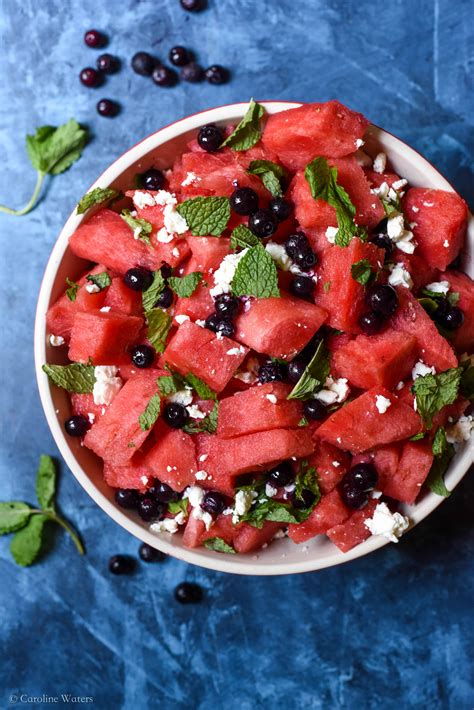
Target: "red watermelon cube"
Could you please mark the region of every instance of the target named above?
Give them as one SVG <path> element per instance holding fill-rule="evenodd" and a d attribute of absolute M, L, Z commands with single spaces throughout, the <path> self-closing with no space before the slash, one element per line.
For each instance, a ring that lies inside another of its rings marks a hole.
<path fill-rule="evenodd" d="M 242 524 L 237 528 L 233 542 L 235 550 L 239 553 L 247 553 L 252 552 L 261 548 L 272 540 L 278 531 L 283 527 L 281 523 L 266 521 L 261 528 L 257 528 L 245 523 Z"/>
<path fill-rule="evenodd" d="M 70 393 L 72 411 L 73 415 L 79 415 L 84 417 L 89 420 L 92 425 L 100 419 L 104 412 L 104 405 L 95 404 L 92 392 L 83 394 L 77 393 Z M 92 422 L 90 415 L 92 415 Z"/>
<path fill-rule="evenodd" d="M 394 476 L 398 468 L 401 452 L 401 444 L 395 444 L 397 443 L 379 446 L 374 453 L 374 457 L 373 462 L 377 470 L 378 476 L 378 482 L 376 488 L 383 490 L 385 483 Z"/>
<path fill-rule="evenodd" d="M 361 225 L 365 225 L 371 228 L 375 227 L 385 216 L 385 212 L 381 202 L 377 196 L 371 193 L 371 188 L 364 171 L 353 156 L 331 160 L 330 164 L 337 168 L 338 172 L 337 181 L 347 192 L 356 209 L 356 213 L 354 219 L 357 224 Z"/>
<path fill-rule="evenodd" d="M 312 195 L 307 181 L 304 175 L 304 171 L 299 171 L 292 180 L 290 188 L 290 196 L 294 204 L 295 216 L 299 224 L 305 231 L 312 247 L 318 254 L 331 246 L 327 239 L 325 234 L 328 226 L 337 227 L 337 220 L 335 210 L 329 204 L 322 200 L 315 200 Z"/>
<path fill-rule="evenodd" d="M 329 492 L 335 488 L 349 469 L 351 465 L 351 459 L 349 455 L 329 443 L 315 439 L 316 449 L 314 453 L 309 459 L 309 464 L 316 469 L 320 491 L 324 494 Z"/>
<path fill-rule="evenodd" d="M 439 279 L 446 280 L 450 283 L 450 289 L 452 293 L 459 293 L 459 299 L 457 306 L 464 312 L 464 321 L 462 326 L 452 334 L 452 342 L 457 351 L 462 354 L 464 352 L 474 352 L 474 282 L 468 275 L 458 271 L 449 270 L 441 275 Z"/>
<path fill-rule="evenodd" d="M 122 277 L 114 277 L 110 286 L 105 291 L 105 296 L 104 305 L 113 311 L 127 315 L 141 316 L 143 312 L 141 293 L 134 291 L 126 286 Z"/>
<path fill-rule="evenodd" d="M 130 357 L 127 350 L 137 340 L 143 324 L 143 319 L 135 316 L 128 316 L 117 313 L 96 311 L 88 313 L 82 311 L 76 315 L 71 335 L 68 355 L 71 361 L 87 363 L 90 357 L 94 365 L 128 364 Z"/>
<path fill-rule="evenodd" d="M 188 486 L 195 482 L 195 474 L 197 470 L 195 444 L 191 436 L 183 431 L 168 427 L 161 421 L 155 430 L 156 444 L 145 454 L 144 463 L 148 466 L 150 475 L 171 487 L 174 491 L 182 491 Z"/>
<path fill-rule="evenodd" d="M 317 535 L 325 533 L 330 529 L 344 522 L 350 516 L 350 510 L 346 507 L 341 498 L 338 490 L 335 489 L 322 496 L 320 501 L 316 506 L 306 521 L 298 524 L 290 524 L 288 527 L 288 536 L 296 543 L 303 543 Z"/>
<path fill-rule="evenodd" d="M 413 504 L 420 493 L 421 487 L 427 477 L 433 462 L 433 457 L 431 441 L 427 439 L 414 442 L 406 442 L 403 447 L 401 457 L 396 472 L 378 485 L 385 495 L 395 499 L 409 504 Z"/>
<path fill-rule="evenodd" d="M 150 482 L 149 471 L 140 452 L 137 452 L 130 461 L 121 466 L 116 466 L 104 461 L 103 476 L 107 484 L 113 488 L 132 489 L 137 489 L 144 493 Z"/>
<path fill-rule="evenodd" d="M 413 254 L 406 254 L 396 248 L 390 257 L 394 261 L 401 264 L 409 273 L 412 279 L 414 293 L 427 284 L 438 280 L 439 276 L 439 271 L 428 264 L 425 259 L 415 253 Z"/>
<path fill-rule="evenodd" d="M 367 506 L 361 510 L 357 510 L 345 521 L 327 530 L 327 537 L 343 552 L 347 552 L 354 547 L 367 539 L 371 533 L 363 522 L 372 516 L 377 504 L 377 500 L 369 500 Z"/>

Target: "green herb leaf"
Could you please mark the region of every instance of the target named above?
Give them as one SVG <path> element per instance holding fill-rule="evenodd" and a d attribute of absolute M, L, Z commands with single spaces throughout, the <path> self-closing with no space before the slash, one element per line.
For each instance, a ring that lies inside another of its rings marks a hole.
<path fill-rule="evenodd" d="M 92 283 L 98 287 L 101 291 L 110 286 L 112 282 L 110 275 L 106 272 L 102 272 L 97 274 L 90 274 L 86 276 L 86 280 Z"/>
<path fill-rule="evenodd" d="M 98 204 L 102 204 L 116 198 L 120 195 L 119 191 L 111 188 L 102 188 L 98 187 L 83 196 L 79 202 L 76 210 L 78 214 L 84 214 L 91 206 Z"/>
<path fill-rule="evenodd" d="M 282 190 L 280 180 L 286 176 L 287 174 L 286 170 L 281 166 L 269 160 L 255 160 L 250 163 L 247 172 L 260 177 L 267 190 L 271 193 L 273 197 L 281 197 L 283 193 Z"/>
<path fill-rule="evenodd" d="M 306 417 L 303 416 L 298 423 L 298 427 L 305 427 L 309 425 L 309 423 Z"/>
<path fill-rule="evenodd" d="M 217 400 L 217 395 L 205 382 L 195 375 L 191 373 L 186 375 L 185 381 L 196 391 L 199 398 L 203 400 Z"/>
<path fill-rule="evenodd" d="M 318 345 L 315 354 L 305 369 L 302 375 L 286 399 L 306 399 L 310 398 L 312 394 L 322 388 L 329 374 L 330 369 L 329 362 L 329 354 L 323 340 L 321 340 Z"/>
<path fill-rule="evenodd" d="M 16 531 L 24 527 L 27 523 L 31 514 L 31 507 L 26 503 L 19 501 L 10 501 L 8 502 L 0 502 L 0 535 L 8 534 Z"/>
<path fill-rule="evenodd" d="M 463 369 L 461 377 L 460 387 L 460 391 L 463 397 L 472 402 L 474 401 L 474 366 L 471 366 L 469 360 L 460 363 Z"/>
<path fill-rule="evenodd" d="M 200 197 L 192 198 L 181 203 L 176 208 L 179 213 L 186 221 L 191 233 L 195 236 L 220 236 L 226 228 L 230 217 L 230 205 L 228 197 L 211 196 L 213 197 Z"/>
<path fill-rule="evenodd" d="M 57 175 L 63 172 L 79 159 L 87 140 L 87 131 L 80 126 L 75 120 L 71 119 L 66 123 L 58 127 L 44 126 L 37 129 L 35 135 L 27 135 L 26 140 L 27 151 L 32 165 L 38 172 Z"/>
<path fill-rule="evenodd" d="M 431 429 L 433 417 L 444 407 L 455 402 L 458 396 L 462 372 L 462 367 L 452 368 L 436 375 L 429 374 L 417 378 L 414 383 L 411 389 L 416 398 L 417 410 L 424 421 L 426 425 L 427 429 Z"/>
<path fill-rule="evenodd" d="M 175 379 L 171 374 L 167 376 L 160 376 L 157 380 L 158 388 L 161 395 L 166 397 L 176 393 L 178 389 Z"/>
<path fill-rule="evenodd" d="M 272 258 L 263 246 L 259 245 L 250 248 L 239 261 L 232 282 L 232 293 L 236 296 L 254 296 L 258 298 L 280 297 L 280 293 L 278 285 L 278 274 L 276 266 Z"/>
<path fill-rule="evenodd" d="M 44 364 L 42 368 L 54 384 L 70 392 L 85 394 L 86 393 L 92 393 L 95 382 L 94 367 L 90 365 L 86 365 L 79 363 L 73 363 L 65 366 Z"/>
<path fill-rule="evenodd" d="M 227 146 L 236 151 L 244 151 L 249 149 L 255 145 L 261 139 L 260 121 L 265 112 L 263 107 L 251 99 L 247 112 L 235 129 L 224 141 L 221 147 Z"/>
<path fill-rule="evenodd" d="M 160 396 L 157 392 L 151 398 L 142 414 L 140 414 L 139 419 L 140 428 L 144 431 L 148 431 L 153 427 L 157 420 L 160 414 L 161 406 L 161 401 Z"/>
<path fill-rule="evenodd" d="M 448 443 L 446 437 L 446 433 L 444 427 L 439 427 L 436 432 L 432 445 L 432 450 L 435 457 L 429 473 L 425 483 L 433 493 L 443 497 L 448 497 L 451 493 L 446 487 L 444 480 L 444 476 L 455 451 L 453 445 Z"/>
<path fill-rule="evenodd" d="M 152 224 L 140 217 L 133 217 L 129 209 L 125 209 L 119 214 L 122 218 L 133 231 L 134 237 L 144 242 L 149 246 L 151 246 L 150 235 L 153 228 Z"/>
<path fill-rule="evenodd" d="M 180 513 L 184 513 L 187 517 L 188 511 L 188 498 L 183 498 L 176 501 L 170 501 L 168 504 L 168 512 L 175 516 Z"/>
<path fill-rule="evenodd" d="M 12 539 L 10 546 L 11 553 L 16 563 L 21 566 L 29 566 L 35 561 L 41 549 L 43 532 L 44 526 L 48 519 L 47 515 L 36 514 L 31 516 L 26 526 L 19 530 Z"/>
<path fill-rule="evenodd" d="M 460 293 L 458 292 L 449 292 L 447 295 L 447 299 L 451 306 L 452 305 L 456 305 L 459 301 L 460 297 Z"/>
<path fill-rule="evenodd" d="M 36 495 L 41 508 L 54 510 L 54 500 L 56 485 L 56 468 L 53 459 L 47 455 L 41 455 L 36 480 Z"/>
<path fill-rule="evenodd" d="M 251 231 L 246 225 L 241 224 L 234 228 L 231 235 L 231 240 L 230 245 L 233 250 L 240 248 L 246 248 L 256 246 L 261 243 L 258 238 Z"/>
<path fill-rule="evenodd" d="M 426 436 L 426 432 L 420 432 L 416 434 L 409 438 L 409 441 L 416 441 L 424 439 Z"/>
<path fill-rule="evenodd" d="M 331 282 L 329 281 L 325 281 L 323 285 L 323 289 L 324 293 L 328 293 L 330 291 L 331 287 Z"/>
<path fill-rule="evenodd" d="M 66 277 L 66 283 L 69 287 L 66 291 L 66 295 L 68 299 L 72 302 L 76 301 L 77 293 L 80 287 L 79 284 Z"/>
<path fill-rule="evenodd" d="M 397 192 L 397 196 L 395 200 L 389 200 L 385 198 L 379 198 L 381 202 L 385 212 L 386 218 L 391 217 L 394 213 L 398 212 L 402 212 L 400 200 L 398 193 Z"/>
<path fill-rule="evenodd" d="M 199 420 L 195 420 L 191 423 L 186 424 L 183 428 L 184 433 L 195 434 L 205 432 L 212 434 L 216 433 L 218 424 L 218 402 L 216 402 L 210 413 L 204 418 Z"/>
<path fill-rule="evenodd" d="M 147 338 L 158 353 L 164 352 L 167 338 L 172 324 L 172 318 L 160 308 L 154 308 L 146 313 L 147 323 Z"/>
<path fill-rule="evenodd" d="M 295 478 L 295 489 L 293 495 L 302 502 L 304 503 L 303 490 L 310 490 L 315 496 L 315 500 L 308 508 L 298 509 L 303 511 L 302 515 L 305 515 L 304 511 L 307 511 L 306 518 L 319 501 L 321 496 L 317 478 L 316 468 L 310 466 L 308 460 L 302 460 L 300 464 L 298 472 Z"/>
<path fill-rule="evenodd" d="M 181 277 L 175 277 L 173 276 L 168 279 L 168 284 L 173 291 L 181 298 L 189 298 L 194 292 L 203 278 L 203 274 L 200 272 L 193 272 Z"/>
<path fill-rule="evenodd" d="M 166 285 L 166 283 L 163 277 L 161 270 L 153 271 L 153 280 L 150 286 L 146 290 L 142 292 L 142 303 L 145 314 L 152 310 L 160 295 L 163 291 Z"/>
<path fill-rule="evenodd" d="M 376 275 L 372 268 L 370 263 L 367 258 L 364 258 L 352 264 L 351 268 L 351 272 L 352 278 L 362 285 L 365 286 L 375 280 Z"/>
<path fill-rule="evenodd" d="M 213 538 L 209 538 L 203 543 L 205 547 L 211 550 L 218 552 L 232 554 L 237 554 L 233 547 L 227 544 L 222 538 L 218 537 Z"/>

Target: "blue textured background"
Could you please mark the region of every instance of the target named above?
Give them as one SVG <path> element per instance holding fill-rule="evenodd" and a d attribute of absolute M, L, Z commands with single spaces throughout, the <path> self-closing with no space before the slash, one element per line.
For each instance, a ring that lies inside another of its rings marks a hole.
<path fill-rule="evenodd" d="M 2 385 L 1 498 L 33 499 L 34 474 L 39 453 L 56 453 L 40 406 L 33 371 L 32 339 L 35 303 L 42 273 L 60 227 L 87 186 L 122 150 L 170 121 L 197 110 L 251 97 L 308 100 L 340 99 L 424 152 L 445 174 L 467 200 L 473 184 L 473 3 L 468 0 L 393 2 L 314 0 L 209 0 L 208 10 L 197 15 L 183 12 L 177 0 L 102 0 L 1 0 L 0 201 L 20 207 L 28 198 L 35 180 L 24 151 L 24 135 L 43 123 L 59 124 L 72 116 L 89 125 L 95 138 L 78 164 L 50 184 L 38 209 L 22 219 L 0 217 L 2 260 Z M 143 565 L 133 578 L 111 578 L 107 571 L 108 556 L 117 552 L 136 553 L 138 543 L 110 520 L 90 500 L 67 470 L 63 470 L 59 499 L 64 512 L 82 532 L 89 552 L 82 560 L 59 532 L 53 550 L 41 563 L 25 571 L 13 566 L 5 539 L 0 544 L 0 707 L 7 707 L 10 693 L 92 695 L 98 708 L 298 708 L 446 708 L 471 710 L 474 705 L 473 551 L 474 482 L 466 479 L 445 504 L 399 544 L 340 568 L 289 578 L 239 578 L 205 571 L 171 559 L 159 565 Z M 163 57 L 177 42 L 193 48 L 204 65 L 217 61 L 230 67 L 234 78 L 227 86 L 182 85 L 166 91 L 133 74 L 127 64 L 132 53 L 143 48 Z M 82 88 L 77 77 L 80 68 L 94 63 L 97 52 L 84 47 L 81 35 L 92 26 L 106 31 L 110 37 L 109 50 L 123 58 L 125 68 L 98 91 Z M 175 584 L 184 579 L 198 581 L 206 590 L 205 602 L 199 607 L 179 607 L 171 597 Z M 123 102 L 122 116 L 114 120 L 99 118 L 93 106 L 102 95 Z"/>

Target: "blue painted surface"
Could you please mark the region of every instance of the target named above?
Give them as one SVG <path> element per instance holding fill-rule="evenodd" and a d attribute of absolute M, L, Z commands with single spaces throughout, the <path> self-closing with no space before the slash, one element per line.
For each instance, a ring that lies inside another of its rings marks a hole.
<path fill-rule="evenodd" d="M 1 298 L 5 326 L 1 341 L 3 425 L 0 468 L 1 498 L 32 499 L 36 463 L 40 452 L 57 453 L 41 410 L 34 380 L 32 342 L 35 302 L 41 276 L 59 230 L 82 192 L 115 157 L 141 137 L 182 116 L 211 106 L 254 97 L 302 100 L 340 99 L 417 147 L 441 169 L 467 200 L 473 183 L 473 1 L 397 2 L 293 0 L 209 0 L 208 10 L 196 16 L 182 11 L 177 0 L 111 1 L 3 0 L 1 6 L 0 201 L 19 206 L 27 201 L 34 181 L 23 146 L 24 135 L 43 123 L 58 124 L 72 116 L 90 125 L 95 139 L 76 166 L 49 185 L 39 208 L 22 219 L 0 217 L 2 259 Z M 101 513 L 64 467 L 59 496 L 62 509 L 82 532 L 88 548 L 87 558 L 79 559 L 66 537 L 57 534 L 52 552 L 39 564 L 24 572 L 12 564 L 5 539 L 0 546 L 0 706 L 7 707 L 9 694 L 94 696 L 96 708 L 275 708 L 447 708 L 467 710 L 474 706 L 474 630 L 472 622 L 474 482 L 466 479 L 445 504 L 399 544 L 342 567 L 291 578 L 238 578 L 201 570 L 170 559 L 160 565 L 142 566 L 133 578 L 111 578 L 105 569 L 109 555 L 117 552 L 136 553 L 137 542 Z M 164 58 L 170 46 L 181 43 L 194 48 L 203 64 L 218 62 L 231 67 L 234 80 L 224 87 L 182 85 L 166 91 L 133 74 L 126 64 L 136 50 L 147 49 Z M 85 90 L 77 80 L 79 69 L 94 62 L 97 53 L 83 46 L 82 33 L 92 26 L 108 31 L 111 51 L 123 58 L 125 68 L 98 91 Z M 172 599 L 173 585 L 184 579 L 200 582 L 207 592 L 200 607 L 179 607 Z M 122 116 L 112 121 L 98 117 L 93 106 L 103 95 L 123 101 Z"/>

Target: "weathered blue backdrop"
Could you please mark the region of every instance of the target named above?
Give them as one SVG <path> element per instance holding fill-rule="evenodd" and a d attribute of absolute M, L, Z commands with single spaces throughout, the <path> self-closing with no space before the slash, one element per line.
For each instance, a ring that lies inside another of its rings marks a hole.
<path fill-rule="evenodd" d="M 28 199 L 34 180 L 24 149 L 24 135 L 43 123 L 60 123 L 72 116 L 89 125 L 95 138 L 80 161 L 50 185 L 38 209 L 22 219 L 0 217 L 2 260 L 2 387 L 1 498 L 32 499 L 35 467 L 40 453 L 57 453 L 39 403 L 33 371 L 32 341 L 35 303 L 42 273 L 59 230 L 84 189 L 121 152 L 142 137 L 173 120 L 200 109 L 252 97 L 304 100 L 340 99 L 423 151 L 469 200 L 473 182 L 473 2 L 469 0 L 351 1 L 323 0 L 209 0 L 207 12 L 186 14 L 176 0 L 68 0 L 1 0 L 0 201 L 20 206 Z M 289 578 L 238 578 L 201 570 L 170 559 L 161 565 L 143 566 L 133 578 L 111 578 L 107 571 L 108 556 L 117 552 L 136 553 L 137 543 L 110 520 L 90 500 L 67 470 L 62 471 L 60 506 L 82 532 L 89 551 L 84 560 L 76 554 L 69 540 L 59 533 L 52 551 L 41 563 L 25 571 L 12 565 L 5 539 L 0 545 L 0 706 L 7 707 L 9 694 L 93 696 L 99 708 L 222 708 L 243 710 L 259 708 L 447 708 L 469 710 L 474 706 L 472 609 L 474 573 L 473 555 L 474 480 L 465 480 L 450 499 L 402 543 L 340 568 Z M 184 85 L 166 91 L 133 74 L 127 64 L 135 50 L 151 50 L 163 59 L 174 44 L 191 46 L 205 65 L 216 61 L 230 67 L 234 80 L 226 86 Z M 97 53 L 83 45 L 82 33 L 91 26 L 108 31 L 111 51 L 122 57 L 125 67 L 100 90 L 90 91 L 79 85 L 78 70 L 93 63 Z M 205 602 L 199 607 L 179 607 L 172 599 L 174 584 L 183 579 L 198 581 L 206 590 Z M 122 115 L 113 121 L 97 117 L 94 104 L 103 95 L 122 101 Z"/>

